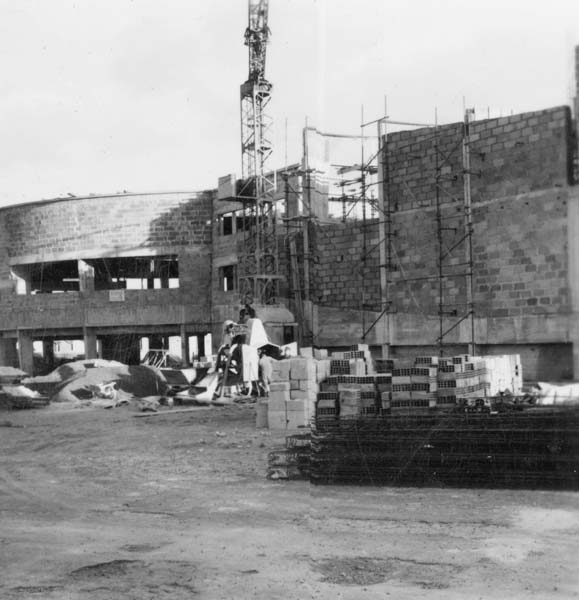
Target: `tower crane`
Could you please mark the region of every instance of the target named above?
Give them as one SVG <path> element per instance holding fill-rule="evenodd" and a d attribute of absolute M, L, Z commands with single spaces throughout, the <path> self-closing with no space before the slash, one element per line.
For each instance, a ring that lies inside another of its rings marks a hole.
<path fill-rule="evenodd" d="M 248 79 L 240 86 L 241 116 L 242 181 L 237 196 L 243 203 L 244 219 L 244 247 L 240 250 L 239 277 L 240 294 L 242 303 L 272 304 L 276 302 L 279 276 L 274 200 L 275 186 L 275 175 L 266 166 L 273 149 L 271 140 L 272 118 L 266 113 L 271 98 L 272 84 L 265 78 L 266 50 L 270 34 L 268 23 L 269 0 L 248 0 L 248 25 L 245 32 L 245 43 L 249 50 L 249 68 Z"/>

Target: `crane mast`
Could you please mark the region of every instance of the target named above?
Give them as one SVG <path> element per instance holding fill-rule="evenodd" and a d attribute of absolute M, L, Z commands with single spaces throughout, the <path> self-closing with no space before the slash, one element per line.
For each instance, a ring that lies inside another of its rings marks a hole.
<path fill-rule="evenodd" d="M 248 0 L 248 26 L 245 32 L 245 43 L 249 50 L 249 78 L 240 86 L 241 117 L 242 182 L 237 198 L 243 202 L 244 218 L 244 247 L 240 250 L 239 276 L 241 303 L 271 304 L 276 302 L 278 291 L 278 259 L 274 207 L 275 179 L 273 173 L 267 171 L 267 162 L 272 153 L 272 143 L 271 139 L 272 119 L 266 112 L 271 98 L 272 85 L 265 77 L 266 49 L 270 33 L 268 25 L 269 0 Z"/>

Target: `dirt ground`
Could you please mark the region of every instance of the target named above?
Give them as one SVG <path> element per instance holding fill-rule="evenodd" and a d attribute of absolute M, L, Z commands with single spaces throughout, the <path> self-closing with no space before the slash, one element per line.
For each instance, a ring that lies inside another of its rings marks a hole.
<path fill-rule="evenodd" d="M 268 452 L 282 444 L 283 434 L 254 429 L 255 409 L 249 404 L 137 419 L 128 408 L 67 410 L 55 408 L 0 413 L 0 598 L 5 600 L 226 599 L 478 599 L 579 598 L 579 494 L 570 492 L 346 487 L 313 487 L 302 481 L 269 481 L 265 477 Z"/>

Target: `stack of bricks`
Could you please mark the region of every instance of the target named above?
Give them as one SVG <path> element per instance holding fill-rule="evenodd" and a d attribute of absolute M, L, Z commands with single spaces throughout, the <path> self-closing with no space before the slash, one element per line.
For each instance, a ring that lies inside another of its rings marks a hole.
<path fill-rule="evenodd" d="M 349 351 L 345 352 L 333 352 L 331 356 L 330 371 L 330 375 L 350 375 L 363 376 L 372 371 L 372 362 L 368 344 L 358 344 L 351 347 Z"/>
<path fill-rule="evenodd" d="M 520 395 L 522 392 L 522 386 L 523 382 L 520 355 L 499 355 L 495 356 L 473 357 L 472 361 L 482 363 L 486 369 L 485 378 L 486 387 L 489 395 L 494 396 L 507 392 L 513 395 Z"/>
<path fill-rule="evenodd" d="M 439 408 L 451 408 L 473 399 L 489 396 L 508 389 L 514 394 L 520 393 L 522 382 L 522 372 L 519 355 L 484 357 L 473 357 L 468 355 L 440 358 L 436 356 L 420 356 L 411 361 L 402 359 L 395 362 L 391 359 L 379 359 L 374 362 L 376 372 L 364 375 L 355 375 L 349 361 L 362 360 L 367 367 L 372 362 L 369 355 L 349 357 L 347 352 L 332 354 L 329 370 L 324 377 L 319 371 L 320 391 L 317 395 L 316 416 L 321 417 L 341 417 L 410 412 Z M 338 372 L 347 368 L 351 373 L 345 374 Z"/>
<path fill-rule="evenodd" d="M 384 364 L 379 366 L 380 373 L 376 373 L 369 348 L 366 344 L 358 344 L 346 352 L 336 352 L 331 355 L 329 376 L 320 377 L 320 391 L 317 397 L 316 413 L 318 417 L 338 416 L 343 417 L 362 415 L 374 415 L 380 413 L 380 399 L 382 393 L 390 394 L 392 381 L 390 371 L 383 371 Z"/>
<path fill-rule="evenodd" d="M 382 408 L 389 408 L 393 411 L 408 410 L 426 408 L 431 408 L 436 406 L 437 383 L 437 370 L 436 366 L 426 365 L 407 368 L 394 369 L 392 372 L 392 390 L 389 401 L 385 399 L 385 394 L 382 395 Z"/>
<path fill-rule="evenodd" d="M 302 356 L 278 361 L 272 361 L 272 380 L 270 387 L 268 413 L 269 429 L 295 429 L 308 426 L 315 412 L 315 402 L 318 389 L 318 375 L 317 362 L 313 357 Z M 324 372 L 323 366 L 320 371 Z"/>
<path fill-rule="evenodd" d="M 437 406 L 441 407 L 458 405 L 461 401 L 487 396 L 488 372 L 484 362 L 468 355 L 460 355 L 453 357 L 439 359 Z"/>

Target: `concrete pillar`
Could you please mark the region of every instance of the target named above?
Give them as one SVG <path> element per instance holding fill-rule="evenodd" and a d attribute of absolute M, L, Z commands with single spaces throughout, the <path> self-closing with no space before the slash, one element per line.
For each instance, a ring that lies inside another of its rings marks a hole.
<path fill-rule="evenodd" d="M 43 339 L 42 343 L 43 347 L 43 356 L 45 363 L 47 362 L 53 365 L 55 360 L 54 353 L 54 341 L 51 337 L 47 339 Z"/>
<path fill-rule="evenodd" d="M 18 341 L 19 363 L 20 369 L 32 375 L 34 373 L 33 350 L 33 336 L 19 329 L 18 334 Z"/>
<path fill-rule="evenodd" d="M 166 348 L 166 341 L 164 336 L 158 334 L 154 334 L 149 336 L 149 349 L 156 350 L 162 349 Z"/>
<path fill-rule="evenodd" d="M 94 281 L 95 277 L 95 273 L 94 268 L 83 260 L 78 260 L 79 288 L 80 292 L 90 292 L 94 291 L 95 287 Z"/>
<path fill-rule="evenodd" d="M 19 364 L 19 360 L 16 342 L 16 338 L 0 338 L 0 366 L 8 366 L 17 367 Z"/>
<path fill-rule="evenodd" d="M 195 337 L 197 337 L 198 352 L 199 358 L 206 356 L 205 351 L 205 334 L 199 334 Z"/>
<path fill-rule="evenodd" d="M 189 345 L 189 339 L 184 324 L 182 324 L 180 330 L 181 352 L 182 357 L 182 361 L 184 365 L 190 365 L 191 361 Z"/>
<path fill-rule="evenodd" d="M 97 337 L 95 333 L 88 328 L 85 327 L 83 330 L 83 337 L 85 349 L 85 358 L 90 359 L 94 359 L 98 358 L 97 341 Z"/>

